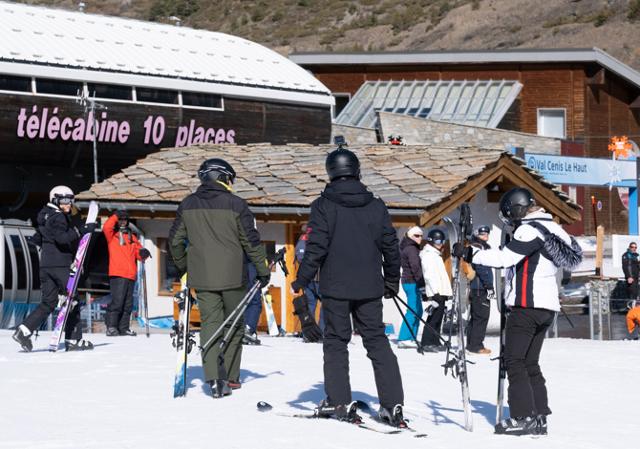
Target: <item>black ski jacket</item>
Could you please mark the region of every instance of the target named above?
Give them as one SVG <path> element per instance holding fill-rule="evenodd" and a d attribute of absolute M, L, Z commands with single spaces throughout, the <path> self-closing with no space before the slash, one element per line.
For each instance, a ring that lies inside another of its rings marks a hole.
<path fill-rule="evenodd" d="M 400 275 L 400 260 L 397 236 L 386 207 L 382 200 L 374 197 L 361 182 L 354 179 L 340 179 L 329 183 L 321 195 L 312 203 L 310 217 L 307 227 L 309 235 L 304 256 L 297 274 L 297 283 L 305 288 L 320 269 L 320 294 L 331 298 L 354 300 L 379 298 L 383 296 L 385 282 L 398 286 Z"/>
<path fill-rule="evenodd" d="M 493 269 L 484 265 L 472 263 L 472 267 L 476 274 L 470 285 L 471 290 L 485 290 L 494 289 L 493 276 Z M 491 249 L 491 246 L 487 243 L 479 239 L 473 238 L 471 242 L 471 245 L 477 248 L 486 250 Z"/>
<path fill-rule="evenodd" d="M 78 229 L 81 221 L 73 219 L 70 214 L 66 214 L 56 207 L 48 203 L 38 214 L 37 219 L 38 231 L 42 238 L 40 268 L 59 267 L 70 267 L 75 255 L 80 237 L 80 233 Z"/>
<path fill-rule="evenodd" d="M 632 277 L 634 280 L 634 282 L 637 282 L 640 270 L 640 262 L 638 253 L 634 253 L 628 250 L 622 255 L 622 266 L 625 277 L 626 278 Z"/>
<path fill-rule="evenodd" d="M 425 283 L 422 270 L 420 257 L 419 256 L 420 248 L 418 244 L 407 236 L 405 236 L 400 243 L 401 264 L 402 270 L 402 277 L 401 279 L 403 284 L 416 284 L 419 288 L 424 287 Z"/>

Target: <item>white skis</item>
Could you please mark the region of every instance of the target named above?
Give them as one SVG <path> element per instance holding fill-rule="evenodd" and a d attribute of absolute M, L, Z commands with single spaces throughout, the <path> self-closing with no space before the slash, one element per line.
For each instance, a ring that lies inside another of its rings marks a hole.
<path fill-rule="evenodd" d="M 176 368 L 174 382 L 174 397 L 181 397 L 186 395 L 187 369 L 187 356 L 190 351 L 193 344 L 193 338 L 189 329 L 190 311 L 192 302 L 191 297 L 187 283 L 187 276 L 186 274 L 181 277 L 181 289 L 173 299 L 178 304 L 179 310 L 179 319 L 175 322 L 172 335 L 173 343 L 177 353 Z"/>
<path fill-rule="evenodd" d="M 268 332 L 270 336 L 279 336 L 280 332 L 277 324 L 273 309 L 272 303 L 272 299 L 271 294 L 267 293 L 262 295 L 263 305 L 264 303 L 265 312 L 268 328 Z"/>

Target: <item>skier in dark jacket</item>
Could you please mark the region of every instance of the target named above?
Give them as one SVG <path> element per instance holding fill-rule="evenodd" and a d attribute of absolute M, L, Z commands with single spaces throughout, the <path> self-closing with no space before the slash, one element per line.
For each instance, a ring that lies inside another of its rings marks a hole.
<path fill-rule="evenodd" d="M 50 191 L 49 202 L 39 213 L 37 217 L 38 228 L 34 242 L 41 246 L 40 270 L 39 272 L 42 298 L 40 304 L 18 327 L 13 335 L 13 339 L 19 343 L 25 351 L 31 351 L 33 346 L 30 337 L 33 332 L 41 327 L 47 318 L 55 309 L 59 301 L 59 295 L 66 295 L 66 286 L 70 273 L 70 268 L 74 258 L 81 235 L 91 232 L 95 229 L 96 223 L 82 224 L 78 218 L 72 215 L 74 196 L 73 191 L 65 186 L 56 186 Z M 70 312 L 65 327 L 65 347 L 67 351 L 93 349 L 91 342 L 82 339 L 82 329 L 80 319 L 80 306 L 76 305 Z"/>
<path fill-rule="evenodd" d="M 200 341 L 207 341 L 237 306 L 246 293 L 246 274 L 243 265 L 244 252 L 256 267 L 261 288 L 267 287 L 270 279 L 270 271 L 267 264 L 265 250 L 256 227 L 254 218 L 245 200 L 231 193 L 236 174 L 231 165 L 222 159 L 212 158 L 202 163 L 198 172 L 201 183 L 196 192 L 186 197 L 181 203 L 170 231 L 170 250 L 176 266 L 182 272 L 188 272 L 187 282 L 189 287 L 195 289 L 201 317 Z M 223 378 L 218 369 L 218 357 L 221 334 L 202 355 L 205 380 L 211 387 L 213 396 L 217 398 L 230 395 L 232 389 L 241 387 L 239 381 L 244 323 L 241 317 L 230 338 L 224 357 L 228 378 Z"/>
<path fill-rule="evenodd" d="M 551 414 L 548 402 L 546 383 L 539 364 L 539 358 L 546 332 L 553 322 L 560 307 L 556 274 L 561 263 L 558 259 L 564 257 L 561 250 L 552 255 L 544 248 L 546 235 L 535 226 L 546 227 L 546 232 L 561 240 L 567 245 L 571 245 L 571 238 L 553 218 L 536 204 L 530 191 L 523 188 L 514 188 L 503 195 L 500 201 L 500 214 L 504 221 L 515 228 L 512 240 L 502 249 L 480 249 L 472 247 L 463 248 L 460 244 L 454 245 L 453 254 L 458 257 L 462 256 L 467 262 L 507 269 L 505 291 L 505 301 L 509 311 L 505 332 L 505 346 L 503 355 L 509 381 L 508 398 L 510 417 L 495 425 L 495 434 L 518 435 L 547 434 L 547 415 Z"/>
<path fill-rule="evenodd" d="M 640 263 L 639 256 L 637 252 L 637 245 L 635 242 L 631 242 L 628 247 L 627 251 L 622 255 L 622 266 L 627 286 L 628 297 L 632 299 L 638 299 L 638 291 L 640 268 Z"/>
<path fill-rule="evenodd" d="M 401 377 L 397 360 L 391 349 L 382 319 L 382 296 L 389 298 L 397 294 L 399 289 L 400 263 L 398 240 L 385 204 L 379 199 L 374 197 L 360 181 L 360 163 L 354 153 L 341 147 L 329 154 L 326 160 L 326 167 L 330 182 L 320 196 L 312 203 L 309 224 L 310 231 L 304 256 L 292 286 L 293 294 L 300 294 L 320 269 L 320 292 L 325 312 L 325 327 L 323 344 L 325 390 L 327 397 L 318 408 L 318 414 L 358 423 L 360 418 L 350 404 L 352 400 L 349 378 L 348 343 L 352 336 L 351 316 L 363 340 L 368 356 L 372 362 L 380 404 L 380 417 L 396 426 L 407 426 L 402 416 L 403 393 Z"/>
<path fill-rule="evenodd" d="M 472 267 L 476 275 L 470 283 L 470 318 L 467 330 L 467 351 L 479 354 L 490 354 L 491 350 L 484 347 L 484 341 L 487 325 L 490 315 L 491 300 L 495 300 L 495 294 L 493 280 L 493 269 L 484 265 L 473 263 Z M 470 243 L 474 247 L 487 250 L 492 248 L 488 243 L 490 231 L 490 226 L 481 226 L 475 231 Z"/>
<path fill-rule="evenodd" d="M 402 275 L 401 279 L 402 287 L 407 298 L 407 304 L 417 314 L 407 311 L 398 335 L 398 348 L 416 348 L 416 344 L 413 340 L 417 335 L 420 323 L 419 319 L 422 315 L 422 297 L 425 285 L 421 263 L 419 255 L 423 236 L 423 232 L 420 227 L 414 226 L 407 231 L 400 244 L 401 261 Z"/>

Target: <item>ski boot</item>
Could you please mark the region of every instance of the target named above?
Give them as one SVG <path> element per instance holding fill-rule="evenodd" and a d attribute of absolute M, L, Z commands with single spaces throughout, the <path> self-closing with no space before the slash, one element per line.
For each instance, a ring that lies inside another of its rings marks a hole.
<path fill-rule="evenodd" d="M 65 348 L 65 351 L 76 351 L 93 350 L 94 348 L 93 344 L 90 341 L 81 339 L 76 341 L 72 340 L 65 340 L 64 344 Z"/>
<path fill-rule="evenodd" d="M 25 352 L 31 352 L 33 348 L 33 345 L 30 338 L 31 334 L 28 328 L 24 325 L 20 325 L 16 330 L 12 336 L 13 340 L 20 344 L 20 345 Z"/>
<path fill-rule="evenodd" d="M 137 336 L 137 333 L 134 331 L 130 329 L 126 329 L 128 330 L 118 332 L 120 333 L 119 334 L 119 335 L 124 336 Z"/>
<path fill-rule="evenodd" d="M 391 409 L 380 406 L 378 417 L 380 421 L 392 426 L 404 429 L 408 428 L 408 424 L 403 417 L 403 412 L 402 405 L 398 404 Z"/>
<path fill-rule="evenodd" d="M 117 328 L 113 327 L 108 327 L 106 331 L 106 336 L 110 337 L 119 336 L 120 334 Z"/>
<path fill-rule="evenodd" d="M 510 418 L 502 421 L 495 425 L 494 432 L 495 434 L 520 436 L 527 435 L 538 435 L 538 421 L 537 417 L 521 417 L 519 418 Z"/>
<path fill-rule="evenodd" d="M 260 345 L 261 343 L 260 339 L 257 337 L 257 333 L 255 332 L 252 333 L 248 325 L 247 327 L 246 325 L 242 341 L 242 344 L 247 345 Z"/>
<path fill-rule="evenodd" d="M 317 417 L 331 418 L 355 424 L 362 424 L 362 417 L 357 414 L 357 402 L 352 402 L 346 405 L 342 404 L 333 406 L 328 404 L 327 400 L 323 400 L 315 410 L 314 412 Z"/>
<path fill-rule="evenodd" d="M 222 398 L 228 396 L 232 394 L 232 388 L 227 380 L 218 380 L 213 381 L 209 381 L 209 385 L 211 386 L 213 398 Z"/>
<path fill-rule="evenodd" d="M 543 414 L 541 414 L 536 417 L 537 421 L 537 426 L 538 434 L 541 435 L 547 435 L 547 416 Z"/>
<path fill-rule="evenodd" d="M 241 382 L 238 380 L 229 380 L 228 383 L 229 387 L 233 390 L 236 390 L 241 388 Z"/>

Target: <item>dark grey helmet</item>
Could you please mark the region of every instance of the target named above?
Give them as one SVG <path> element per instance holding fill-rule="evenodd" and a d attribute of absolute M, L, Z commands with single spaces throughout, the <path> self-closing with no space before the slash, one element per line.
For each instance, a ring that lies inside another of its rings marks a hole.
<path fill-rule="evenodd" d="M 343 148 L 339 148 L 328 154 L 325 164 L 325 167 L 330 180 L 331 181 L 338 178 L 347 177 L 358 179 L 360 178 L 360 162 L 356 155 L 350 150 Z"/>
<path fill-rule="evenodd" d="M 499 206 L 500 212 L 500 217 L 502 221 L 510 225 L 513 225 L 520 221 L 527 214 L 527 210 L 532 206 L 536 204 L 532 194 L 528 189 L 522 188 L 513 188 L 504 194 L 500 200 Z"/>
<path fill-rule="evenodd" d="M 198 171 L 198 176 L 202 184 L 211 181 L 220 181 L 226 184 L 232 184 L 236 177 L 236 172 L 230 164 L 223 159 L 219 158 L 212 158 L 204 161 L 201 165 Z"/>
<path fill-rule="evenodd" d="M 445 233 L 441 230 L 437 228 L 435 228 L 430 230 L 427 234 L 427 236 L 426 241 L 430 243 L 437 244 L 444 244 L 444 243 L 446 239 Z"/>

